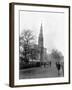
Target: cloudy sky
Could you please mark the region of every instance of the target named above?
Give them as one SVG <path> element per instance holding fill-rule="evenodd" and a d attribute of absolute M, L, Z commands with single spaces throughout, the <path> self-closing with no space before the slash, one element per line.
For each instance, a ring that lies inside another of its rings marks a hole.
<path fill-rule="evenodd" d="M 34 12 L 24 11 L 20 11 L 20 35 L 22 31 L 25 30 L 29 29 L 33 31 L 37 38 L 38 41 L 38 38 L 40 30 L 41 23 L 42 23 L 43 31 L 44 43 L 44 47 L 46 47 L 48 52 L 49 52 L 53 49 L 55 48 L 62 52 L 64 55 L 64 13 L 58 13 L 54 12 L 56 13 L 52 12 Z"/>

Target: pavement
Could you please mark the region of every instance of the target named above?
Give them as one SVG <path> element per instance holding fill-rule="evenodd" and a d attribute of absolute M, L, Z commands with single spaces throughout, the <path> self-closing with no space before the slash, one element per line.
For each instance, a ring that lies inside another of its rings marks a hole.
<path fill-rule="evenodd" d="M 33 78 L 31 79 L 36 78 L 45 78 L 56 77 L 63 77 L 63 75 L 61 71 L 59 76 L 58 75 L 58 71 L 55 65 L 51 65 L 51 67 L 47 65 L 48 66 L 43 67 L 45 66 L 39 67 L 35 67 L 26 69 L 20 70 L 19 75 L 19 79 L 29 79 Z"/>

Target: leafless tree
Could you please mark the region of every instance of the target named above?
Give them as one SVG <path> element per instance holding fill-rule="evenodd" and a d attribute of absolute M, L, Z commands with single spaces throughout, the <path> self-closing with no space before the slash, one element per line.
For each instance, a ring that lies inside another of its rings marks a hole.
<path fill-rule="evenodd" d="M 57 50 L 58 49 L 53 49 L 51 54 L 53 58 L 57 60 L 58 61 L 60 61 L 61 57 L 63 57 L 62 53 Z"/>
<path fill-rule="evenodd" d="M 19 43 L 20 47 L 24 48 L 23 49 L 22 55 L 23 54 L 22 56 L 23 56 L 23 59 L 25 62 L 29 62 L 29 58 L 31 55 L 31 47 L 35 42 L 35 36 L 31 30 L 24 30 L 21 34 L 19 39 Z M 20 52 L 21 54 L 21 51 Z M 22 57 L 21 57 L 21 58 L 22 58 Z"/>
<path fill-rule="evenodd" d="M 27 44 L 28 45 L 35 42 L 35 36 L 31 30 L 25 30 L 21 33 L 20 38 L 20 44 Z"/>

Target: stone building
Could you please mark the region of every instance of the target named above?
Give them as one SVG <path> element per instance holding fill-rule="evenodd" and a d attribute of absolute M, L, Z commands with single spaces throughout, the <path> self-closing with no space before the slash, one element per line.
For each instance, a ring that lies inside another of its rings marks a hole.
<path fill-rule="evenodd" d="M 45 62 L 44 61 L 44 57 L 43 59 L 44 53 L 44 47 L 43 42 L 44 44 L 43 37 L 43 28 L 41 23 L 40 31 L 38 39 L 38 45 L 40 53 L 39 54 L 39 58 L 41 63 Z"/>

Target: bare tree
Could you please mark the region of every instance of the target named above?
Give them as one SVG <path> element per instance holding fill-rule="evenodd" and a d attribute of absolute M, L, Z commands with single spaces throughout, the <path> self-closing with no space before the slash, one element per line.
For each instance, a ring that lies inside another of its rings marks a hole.
<path fill-rule="evenodd" d="M 33 45 L 35 42 L 35 36 L 31 30 L 24 30 L 21 34 L 20 38 L 19 39 L 20 48 L 21 46 L 23 49 L 23 53 L 22 51 L 23 56 L 23 60 L 26 62 L 29 62 L 29 58 L 31 55 L 30 56 L 31 52 L 31 47 L 30 49 L 31 45 Z"/>
<path fill-rule="evenodd" d="M 60 61 L 61 57 L 63 56 L 61 52 L 60 53 L 57 49 L 53 49 L 51 54 L 53 58 L 57 60 L 58 61 Z"/>
<path fill-rule="evenodd" d="M 27 44 L 28 45 L 32 43 L 34 43 L 35 39 L 35 36 L 31 30 L 24 30 L 21 34 L 20 39 L 20 43 Z"/>

